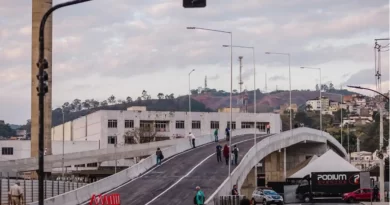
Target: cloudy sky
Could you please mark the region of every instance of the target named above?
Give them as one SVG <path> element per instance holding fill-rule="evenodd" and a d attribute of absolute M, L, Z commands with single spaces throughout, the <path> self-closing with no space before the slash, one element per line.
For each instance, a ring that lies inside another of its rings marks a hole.
<path fill-rule="evenodd" d="M 207 9 L 184 9 L 180 0 L 95 0 L 90 2 L 60 10 L 54 14 L 53 33 L 53 108 L 61 106 L 65 102 L 78 98 L 83 100 L 89 98 L 104 100 L 112 94 L 123 99 L 129 96 L 137 98 L 144 89 L 155 98 L 159 92 L 186 95 L 188 88 L 188 72 L 197 69 L 191 75 L 192 88 L 203 86 L 205 76 L 208 76 L 208 87 L 227 90 L 230 88 L 230 50 L 221 46 L 230 43 L 229 35 L 225 34 L 195 30 L 187 30 L 186 26 L 193 26 L 224 30 L 233 32 L 233 45 L 256 46 L 257 88 L 264 90 L 266 72 L 268 80 L 268 91 L 278 89 L 288 89 L 288 60 L 286 56 L 276 55 L 264 55 L 266 51 L 291 53 L 292 85 L 293 89 L 313 89 L 320 78 L 316 70 L 300 70 L 299 66 L 322 67 L 322 82 L 327 83 L 331 82 L 337 87 L 348 84 L 367 86 L 375 88 L 373 47 L 375 38 L 389 37 L 389 0 L 383 0 L 208 0 Z M 0 118 L 10 123 L 23 123 L 30 118 L 31 78 L 31 0 L 0 0 Z M 253 89 L 253 75 L 252 52 L 248 49 L 233 49 L 234 89 L 238 89 L 238 56 L 243 56 L 243 72 L 244 88 Z M 388 90 L 389 68 L 388 51 L 382 54 L 383 89 Z M 65 0 L 54 0 L 55 5 Z M 385 47 L 389 42 L 381 42 Z"/>

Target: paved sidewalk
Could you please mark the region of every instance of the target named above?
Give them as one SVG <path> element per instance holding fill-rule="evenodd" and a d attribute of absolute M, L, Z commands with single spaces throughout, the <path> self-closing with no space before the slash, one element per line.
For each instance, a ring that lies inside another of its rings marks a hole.
<path fill-rule="evenodd" d="M 375 205 L 389 205 L 389 202 L 371 202 L 373 203 L 369 202 L 360 202 L 360 204 L 365 205 L 372 205 L 370 204 Z"/>

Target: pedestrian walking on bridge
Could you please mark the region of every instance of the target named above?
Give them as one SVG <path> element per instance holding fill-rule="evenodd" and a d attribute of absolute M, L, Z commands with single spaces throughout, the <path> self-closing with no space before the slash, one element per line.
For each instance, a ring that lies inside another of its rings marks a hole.
<path fill-rule="evenodd" d="M 238 165 L 238 154 L 239 150 L 237 146 L 238 145 L 234 145 L 233 151 L 234 157 L 235 166 L 236 165 Z"/>
<path fill-rule="evenodd" d="M 192 148 L 195 148 L 195 141 L 196 137 L 190 132 L 189 133 L 189 137 L 192 143 Z"/>
<path fill-rule="evenodd" d="M 214 133 L 215 141 L 216 142 L 220 141 L 218 139 L 218 129 L 215 129 Z"/>
<path fill-rule="evenodd" d="M 229 163 L 229 157 L 230 153 L 229 148 L 227 144 L 226 143 L 223 149 L 223 153 L 226 163 L 227 166 Z"/>
<path fill-rule="evenodd" d="M 216 147 L 217 162 L 220 163 L 218 162 L 222 162 L 222 157 L 221 159 L 222 151 L 222 147 L 219 143 Z"/>
<path fill-rule="evenodd" d="M 194 198 L 194 204 L 199 205 L 204 205 L 205 200 L 205 196 L 203 192 L 198 185 L 196 188 L 196 194 Z"/>
<path fill-rule="evenodd" d="M 156 163 L 157 165 L 161 165 L 161 161 L 162 161 L 164 157 L 162 152 L 160 148 L 157 148 L 156 155 L 157 162 Z"/>

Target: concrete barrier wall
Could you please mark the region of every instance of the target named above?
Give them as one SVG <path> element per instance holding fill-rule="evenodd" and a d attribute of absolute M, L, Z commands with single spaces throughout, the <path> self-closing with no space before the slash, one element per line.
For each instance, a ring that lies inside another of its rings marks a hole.
<path fill-rule="evenodd" d="M 88 201 L 93 194 L 97 194 L 104 193 L 140 176 L 156 164 L 156 155 L 151 155 L 151 156 L 131 167 L 118 173 L 105 178 L 94 183 L 92 183 L 78 189 L 53 197 L 45 200 L 45 205 L 78 205 Z M 165 157 L 166 158 L 173 156 L 177 154 L 186 150 L 191 149 L 190 144 L 188 139 L 181 139 L 178 143 L 162 150 Z M 202 145 L 214 141 L 214 137 L 211 135 L 204 136 L 196 138 L 196 145 Z M 254 133 L 254 129 L 240 129 L 232 131 L 232 135 L 235 136 Z M 33 205 L 38 205 L 38 201 L 30 204 Z"/>
<path fill-rule="evenodd" d="M 323 132 L 321 136 L 321 131 L 313 129 L 307 128 L 298 128 L 293 130 L 293 136 L 290 131 L 289 131 L 278 134 L 273 135 L 263 140 L 256 144 L 256 147 L 252 147 L 243 158 L 240 163 L 233 171 L 230 178 L 227 178 L 213 194 L 207 199 L 206 204 L 210 205 L 214 204 L 213 198 L 225 195 L 229 195 L 233 185 L 236 184 L 240 190 L 243 183 L 251 169 L 255 166 L 255 164 L 261 160 L 269 154 L 280 149 L 302 142 L 307 141 L 307 143 L 314 142 L 327 143 L 328 141 L 338 148 L 339 148 L 342 153 L 347 156 L 345 149 L 341 146 L 337 140 L 327 133 Z"/>
<path fill-rule="evenodd" d="M 69 153 L 64 155 L 65 166 L 73 165 L 78 164 L 84 164 L 98 162 L 109 161 L 119 159 L 135 157 L 148 155 L 152 152 L 158 147 L 162 148 L 174 145 L 185 140 L 186 139 L 175 139 L 171 140 L 168 140 L 148 143 L 131 145 L 127 145 L 123 147 L 111 148 L 95 150 L 79 152 Z M 0 161 L 0 169 L 4 172 L 22 171 L 35 170 L 38 168 L 38 158 L 27 158 L 23 159 L 4 161 Z M 45 157 L 45 170 L 50 172 L 52 168 L 62 167 L 62 155 L 50 155 Z"/>

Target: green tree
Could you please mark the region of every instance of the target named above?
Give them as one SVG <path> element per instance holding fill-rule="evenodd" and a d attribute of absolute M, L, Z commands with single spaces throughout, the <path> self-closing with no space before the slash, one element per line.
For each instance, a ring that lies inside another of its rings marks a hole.
<path fill-rule="evenodd" d="M 334 85 L 332 82 L 330 82 L 329 87 L 329 91 L 331 91 L 335 90 Z"/>
<path fill-rule="evenodd" d="M 159 98 L 157 99 L 163 99 L 164 98 L 164 94 L 162 93 L 158 93 L 157 97 Z"/>
<path fill-rule="evenodd" d="M 0 124 L 0 136 L 5 137 L 10 137 L 15 136 L 16 132 L 16 131 L 12 129 L 9 125 L 10 124 Z"/>

